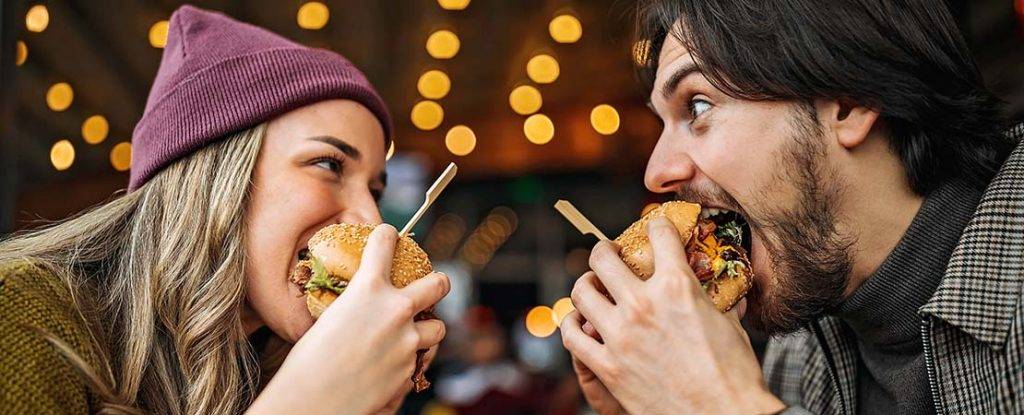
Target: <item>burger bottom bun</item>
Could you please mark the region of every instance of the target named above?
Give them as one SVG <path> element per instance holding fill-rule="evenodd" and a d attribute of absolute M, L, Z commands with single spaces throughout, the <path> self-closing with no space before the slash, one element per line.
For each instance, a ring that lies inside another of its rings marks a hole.
<path fill-rule="evenodd" d="M 729 276 L 724 274 L 708 283 L 706 289 L 706 293 L 710 297 L 716 308 L 721 312 L 725 312 L 729 310 L 741 300 L 752 286 L 752 279 L 746 269 L 738 271 L 736 276 Z"/>
<path fill-rule="evenodd" d="M 307 292 L 306 299 L 307 307 L 314 319 L 319 318 L 323 312 L 334 300 L 338 298 L 338 295 L 331 291 L 322 289 Z"/>

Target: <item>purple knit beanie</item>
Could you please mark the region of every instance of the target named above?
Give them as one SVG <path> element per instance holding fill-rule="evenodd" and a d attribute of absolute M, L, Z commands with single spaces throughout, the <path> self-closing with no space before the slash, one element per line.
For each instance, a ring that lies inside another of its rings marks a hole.
<path fill-rule="evenodd" d="M 167 41 L 159 68 L 148 98 L 144 113 L 134 130 L 132 138 L 132 164 L 128 191 L 136 190 L 167 165 L 226 135 L 251 127 L 302 106 L 330 99 L 349 99 L 364 105 L 378 118 L 388 139 L 392 132 L 390 116 L 383 101 L 365 77 L 353 64 L 337 53 L 303 46 L 258 27 L 236 21 L 224 15 L 185 5 L 174 12 L 170 20 Z"/>

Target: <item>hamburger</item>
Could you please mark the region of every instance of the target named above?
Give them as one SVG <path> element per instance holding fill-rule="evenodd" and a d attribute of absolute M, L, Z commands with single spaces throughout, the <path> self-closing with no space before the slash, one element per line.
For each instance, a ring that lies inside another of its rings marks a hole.
<path fill-rule="evenodd" d="M 704 209 L 698 204 L 680 201 L 667 202 L 652 210 L 628 227 L 615 241 L 621 247 L 620 256 L 636 275 L 644 281 L 654 274 L 653 254 L 647 231 L 648 224 L 653 218 L 666 217 L 671 221 L 685 245 L 688 263 L 707 294 L 719 311 L 724 312 L 730 309 L 744 297 L 752 285 L 753 277 L 746 249 L 743 248 L 743 219 L 733 212 L 716 209 Z"/>
<path fill-rule="evenodd" d="M 291 282 L 297 284 L 305 296 L 308 310 L 316 320 L 328 306 L 343 293 L 359 266 L 363 251 L 374 226 L 366 224 L 352 224 L 342 223 L 328 226 L 320 230 L 309 240 L 308 248 L 300 252 L 299 260 L 290 277 Z M 432 272 L 432 266 L 426 253 L 409 236 L 401 236 L 396 245 L 391 268 L 390 279 L 395 287 L 402 288 Z M 425 390 L 430 384 L 424 376 L 425 366 L 423 359 L 426 350 L 419 350 L 417 354 L 416 369 L 412 378 L 417 392 Z M 432 307 L 421 312 L 414 317 L 414 322 L 435 318 Z"/>

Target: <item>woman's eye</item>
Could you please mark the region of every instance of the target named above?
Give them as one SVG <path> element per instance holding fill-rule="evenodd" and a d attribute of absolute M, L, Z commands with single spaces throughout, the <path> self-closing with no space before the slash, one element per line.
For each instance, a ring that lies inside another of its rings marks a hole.
<path fill-rule="evenodd" d="M 314 165 L 316 166 L 330 171 L 336 173 L 340 172 L 342 165 L 340 161 L 332 158 L 322 158 L 315 161 Z"/>
<path fill-rule="evenodd" d="M 711 109 L 711 103 L 702 99 L 696 98 L 690 101 L 689 108 L 690 114 L 692 119 L 696 119 L 707 111 Z"/>

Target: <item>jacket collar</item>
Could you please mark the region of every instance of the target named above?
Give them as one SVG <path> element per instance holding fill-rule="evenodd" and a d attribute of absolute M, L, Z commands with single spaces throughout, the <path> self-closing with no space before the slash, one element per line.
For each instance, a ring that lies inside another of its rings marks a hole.
<path fill-rule="evenodd" d="M 1020 305 L 1022 283 L 1024 279 L 1024 143 L 1021 143 L 1012 153 L 987 188 L 975 213 L 960 239 L 951 257 L 943 278 L 934 295 L 919 311 L 922 315 L 937 317 L 999 350 L 1005 344 L 1016 310 Z M 1019 139 L 1024 127 L 1019 125 L 1012 134 Z"/>

